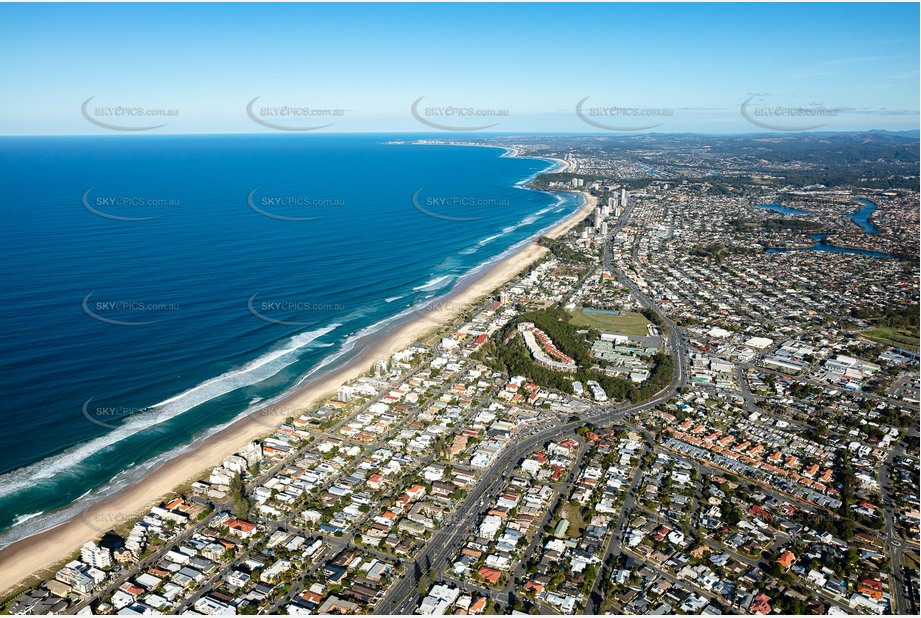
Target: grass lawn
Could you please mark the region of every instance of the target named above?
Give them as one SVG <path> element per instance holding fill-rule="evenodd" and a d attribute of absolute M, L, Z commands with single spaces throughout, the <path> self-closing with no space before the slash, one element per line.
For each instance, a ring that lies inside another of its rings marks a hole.
<path fill-rule="evenodd" d="M 566 534 L 567 537 L 572 538 L 581 538 L 582 535 L 586 526 L 580 515 L 580 509 L 567 502 L 563 507 L 562 518 L 567 519 L 570 524 Z"/>
<path fill-rule="evenodd" d="M 878 327 L 866 330 L 861 333 L 864 337 L 882 344 L 892 346 L 905 348 L 915 350 L 919 350 L 919 337 L 915 335 L 889 327 Z"/>
<path fill-rule="evenodd" d="M 646 326 L 649 322 L 641 313 L 624 313 L 617 315 L 587 313 L 579 309 L 574 312 L 570 323 L 576 326 L 593 328 L 598 330 L 616 332 L 644 337 L 647 333 Z"/>

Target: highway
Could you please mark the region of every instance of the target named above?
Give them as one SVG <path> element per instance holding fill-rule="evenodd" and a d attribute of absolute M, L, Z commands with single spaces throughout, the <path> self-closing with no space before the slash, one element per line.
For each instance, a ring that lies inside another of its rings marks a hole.
<path fill-rule="evenodd" d="M 891 613 L 908 615 L 917 614 L 918 609 L 917 598 L 917 591 L 911 591 L 911 578 L 904 565 L 904 552 L 908 549 L 900 531 L 894 511 L 896 502 L 891 485 L 890 476 L 893 462 L 896 458 L 905 457 L 905 440 L 917 437 L 917 428 L 907 434 L 905 439 L 892 449 L 882 464 L 879 471 L 880 489 L 883 505 L 883 511 L 885 519 L 885 529 L 883 540 L 888 548 L 892 573 L 892 580 L 890 584 L 890 591 L 892 602 Z"/>
<path fill-rule="evenodd" d="M 634 404 L 595 407 L 593 412 L 575 421 L 552 426 L 532 434 L 526 434 L 515 446 L 504 450 L 488 473 L 492 480 L 485 479 L 473 489 L 444 528 L 434 535 L 411 565 L 406 574 L 391 589 L 374 611 L 380 614 L 412 614 L 425 594 L 418 591 L 418 582 L 411 574 L 418 573 L 435 576 L 448 565 L 460 549 L 466 537 L 466 532 L 480 513 L 487 499 L 497 491 L 510 478 L 520 459 L 550 440 L 557 439 L 588 423 L 602 425 L 618 423 L 628 415 L 633 415 L 669 401 L 686 380 L 686 347 L 677 325 L 667 316 L 630 280 L 622 272 L 616 271 L 619 280 L 630 289 L 641 305 L 655 311 L 668 331 L 665 342 L 673 360 L 674 369 L 671 383 L 646 401 Z M 621 231 L 634 207 L 630 204 L 623 214 L 613 232 L 612 237 Z M 605 268 L 612 273 L 609 248 L 606 244 L 604 254 Z"/>

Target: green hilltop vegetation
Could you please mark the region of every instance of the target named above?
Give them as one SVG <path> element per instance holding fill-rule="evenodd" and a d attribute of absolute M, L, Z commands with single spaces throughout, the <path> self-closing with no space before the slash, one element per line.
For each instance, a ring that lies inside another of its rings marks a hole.
<path fill-rule="evenodd" d="M 552 172 L 541 174 L 531 182 L 531 187 L 539 189 L 547 189 L 552 182 L 569 183 L 572 179 L 577 178 L 582 179 L 587 184 L 598 181 L 606 181 L 605 176 L 565 172 Z"/>
<path fill-rule="evenodd" d="M 862 332 L 861 335 L 873 341 L 889 346 L 915 350 L 919 350 L 919 305 L 915 303 L 906 306 L 887 309 L 885 313 L 881 314 L 873 308 L 852 309 L 852 316 L 873 323 L 873 327 Z"/>
<path fill-rule="evenodd" d="M 599 335 L 598 330 L 590 328 L 587 335 L 583 332 L 585 328 L 572 323 L 573 316 L 557 306 L 520 315 L 506 326 L 477 353 L 480 361 L 508 376 L 523 375 L 541 386 L 572 394 L 574 381 L 595 380 L 600 384 L 611 400 L 632 402 L 646 399 L 669 384 L 672 378 L 673 362 L 670 356 L 661 351 L 655 354 L 650 378 L 640 385 L 621 378 L 609 376 L 600 371 L 592 370 L 591 366 L 597 364 L 603 368 L 605 363 L 591 357 L 591 344 Z M 538 365 L 532 358 L 517 330 L 517 325 L 522 322 L 531 322 L 546 333 L 560 350 L 575 360 L 579 367 L 575 373 L 556 372 Z"/>
<path fill-rule="evenodd" d="M 537 241 L 539 245 L 547 248 L 556 257 L 562 261 L 579 264 L 586 264 L 591 262 L 591 258 L 583 253 L 572 248 L 564 240 L 551 238 L 544 236 Z M 581 224 L 580 228 L 585 226 Z"/>

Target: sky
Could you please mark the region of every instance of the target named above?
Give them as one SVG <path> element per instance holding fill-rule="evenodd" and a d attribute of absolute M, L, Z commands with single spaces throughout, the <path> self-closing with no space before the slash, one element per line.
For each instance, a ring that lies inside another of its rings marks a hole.
<path fill-rule="evenodd" d="M 376 132 L 509 132 L 633 133 L 642 132 L 756 133 L 791 131 L 917 130 L 919 126 L 919 4 L 819 4 L 165 4 L 0 4 L 0 135 L 149 133 Z"/>

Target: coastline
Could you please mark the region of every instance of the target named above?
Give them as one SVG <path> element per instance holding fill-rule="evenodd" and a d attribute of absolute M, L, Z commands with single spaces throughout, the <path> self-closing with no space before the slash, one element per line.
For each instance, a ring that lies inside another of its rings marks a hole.
<path fill-rule="evenodd" d="M 415 145 L 448 146 L 468 147 L 491 148 L 500 149 L 505 151 L 502 156 L 510 158 L 529 158 L 556 162 L 561 166 L 557 169 L 540 172 L 538 175 L 548 173 L 558 173 L 567 171 L 571 164 L 567 161 L 554 157 L 523 155 L 518 148 L 511 146 L 503 146 L 483 144 L 431 141 L 414 141 L 409 143 Z M 585 191 L 581 192 L 588 199 L 589 195 Z"/>
<path fill-rule="evenodd" d="M 52 528 L 14 542 L 0 550 L 0 596 L 5 596 L 46 569 L 60 562 L 87 542 L 98 539 L 104 531 L 90 525 L 92 521 L 120 523 L 141 515 L 178 487 L 198 478 L 249 442 L 272 433 L 270 429 L 251 415 L 240 419 L 194 445 L 187 451 L 150 470 L 139 480 L 92 505 L 73 518 Z M 277 402 L 277 406 L 308 408 L 333 394 L 340 385 L 367 372 L 377 360 L 384 359 L 452 323 L 462 311 L 463 307 L 496 290 L 547 253 L 547 249 L 538 245 L 535 238 L 462 283 L 440 300 L 436 309 L 385 330 L 379 341 L 367 347 L 341 367 L 316 380 L 297 387 Z M 585 191 L 581 191 L 585 201 L 578 209 L 539 236 L 555 238 L 567 232 L 584 219 L 596 205 L 597 199 Z M 561 164 L 554 172 L 566 170 L 569 165 L 565 160 L 533 156 Z M 516 149 L 503 148 L 514 157 L 521 156 Z"/>

